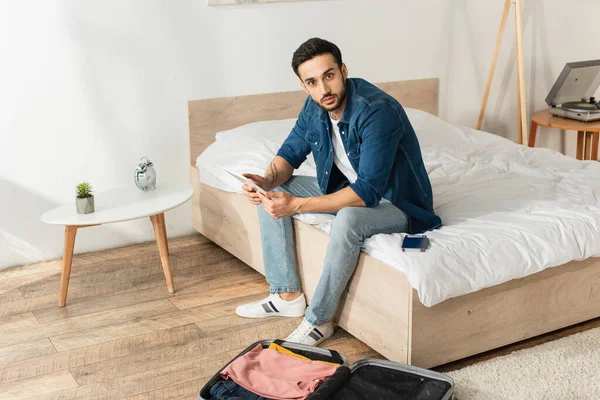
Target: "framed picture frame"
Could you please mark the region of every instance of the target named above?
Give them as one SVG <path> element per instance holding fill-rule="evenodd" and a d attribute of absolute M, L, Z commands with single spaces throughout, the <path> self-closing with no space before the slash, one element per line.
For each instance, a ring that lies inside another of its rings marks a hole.
<path fill-rule="evenodd" d="M 212 5 L 216 6 L 223 5 L 236 5 L 253 4 L 270 3 L 281 2 L 304 1 L 316 1 L 314 0 L 207 0 L 208 5 Z"/>

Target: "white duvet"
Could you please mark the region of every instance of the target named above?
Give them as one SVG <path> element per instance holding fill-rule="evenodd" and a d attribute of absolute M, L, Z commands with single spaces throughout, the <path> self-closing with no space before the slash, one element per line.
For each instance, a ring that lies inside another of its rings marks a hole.
<path fill-rule="evenodd" d="M 427 233 L 432 243 L 426 253 L 404 253 L 400 250 L 402 234 L 376 235 L 365 241 L 364 251 L 403 272 L 425 306 L 432 306 L 447 299 L 469 293 L 572 261 L 600 255 L 600 163 L 593 161 L 579 161 L 549 149 L 524 147 L 492 134 L 453 125 L 422 111 L 406 109 L 420 142 L 426 167 L 433 186 L 435 211 L 443 220 L 443 227 Z M 226 191 L 241 192 L 238 181 L 222 172 L 224 167 L 236 172 L 263 173 L 293 126 L 295 119 L 255 123 L 217 134 L 217 139 L 197 160 L 201 182 Z M 304 215 L 300 218 L 328 232 L 332 215 Z M 314 161 L 311 154 L 296 174 L 317 176 Z"/>

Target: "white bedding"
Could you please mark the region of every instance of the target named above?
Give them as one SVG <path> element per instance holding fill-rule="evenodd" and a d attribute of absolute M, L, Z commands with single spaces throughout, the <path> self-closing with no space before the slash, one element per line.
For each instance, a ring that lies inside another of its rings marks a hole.
<path fill-rule="evenodd" d="M 373 236 L 365 242 L 363 250 L 403 272 L 425 306 L 432 306 L 449 298 L 469 293 L 572 261 L 600 255 L 600 163 L 593 161 L 579 161 L 548 149 L 531 149 L 492 134 L 453 125 L 422 111 L 407 109 L 407 113 L 418 135 L 426 167 L 433 185 L 435 212 L 443 219 L 444 227 L 427 233 L 432 244 L 426 253 L 401 253 L 401 234 Z M 226 191 L 241 192 L 238 181 L 222 172 L 224 167 L 236 172 L 263 173 L 294 124 L 295 119 L 255 123 L 217 134 L 217 140 L 197 158 L 201 182 Z M 332 216 L 304 215 L 300 218 L 328 231 Z M 316 176 L 315 164 L 311 154 L 296 174 Z"/>

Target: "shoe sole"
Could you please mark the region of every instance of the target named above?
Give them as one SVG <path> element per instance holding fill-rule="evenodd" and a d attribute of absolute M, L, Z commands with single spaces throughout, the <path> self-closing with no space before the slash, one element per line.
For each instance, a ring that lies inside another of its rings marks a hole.
<path fill-rule="evenodd" d="M 323 338 L 314 343 L 312 346 L 318 346 L 323 342 L 331 337 L 332 336 L 324 338 Z"/>
<path fill-rule="evenodd" d="M 300 343 L 298 344 L 302 344 L 312 346 L 319 346 L 320 344 L 333 336 L 335 332 L 335 328 L 331 333 L 331 334 L 327 336 L 327 335 L 315 342 L 314 344 Z M 291 343 L 299 343 L 297 342 L 290 341 L 286 338 L 285 341 L 288 341 Z"/>

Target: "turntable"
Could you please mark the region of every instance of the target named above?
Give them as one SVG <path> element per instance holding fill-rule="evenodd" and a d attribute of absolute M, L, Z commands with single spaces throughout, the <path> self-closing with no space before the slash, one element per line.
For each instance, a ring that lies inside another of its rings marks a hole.
<path fill-rule="evenodd" d="M 593 61 L 576 62 L 566 64 L 564 68 L 546 99 L 546 103 L 551 106 L 550 113 L 556 116 L 587 122 L 600 120 L 600 102 L 597 102 L 594 96 L 600 85 L 600 60 L 591 60 Z"/>

